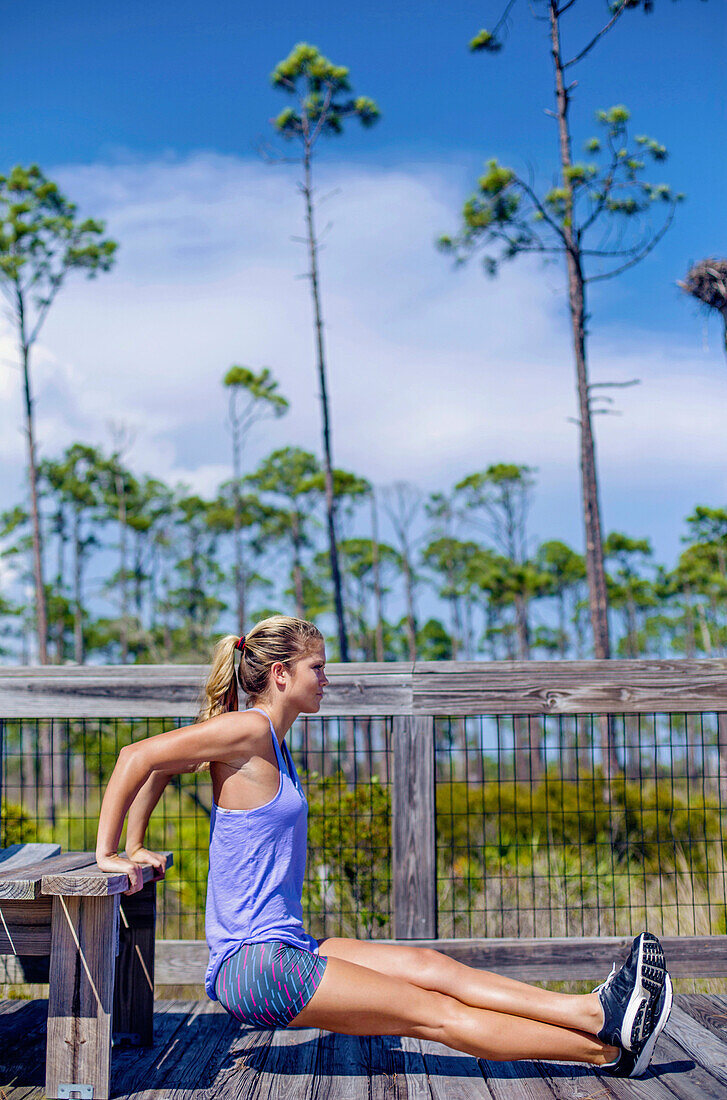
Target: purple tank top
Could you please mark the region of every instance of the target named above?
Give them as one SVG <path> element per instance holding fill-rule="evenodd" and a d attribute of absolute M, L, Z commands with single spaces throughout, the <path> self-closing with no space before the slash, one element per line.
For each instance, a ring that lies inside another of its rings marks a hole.
<path fill-rule="evenodd" d="M 218 971 L 225 959 L 246 942 L 278 940 L 318 953 L 317 941 L 304 930 L 302 922 L 302 889 L 306 860 L 308 804 L 286 745 L 287 766 L 271 721 L 270 727 L 280 775 L 278 792 L 272 800 L 262 806 L 247 810 L 228 810 L 211 803 L 209 870 L 206 903 L 206 936 L 210 957 L 205 977 L 206 992 L 212 1000 L 216 999 L 214 986 Z"/>

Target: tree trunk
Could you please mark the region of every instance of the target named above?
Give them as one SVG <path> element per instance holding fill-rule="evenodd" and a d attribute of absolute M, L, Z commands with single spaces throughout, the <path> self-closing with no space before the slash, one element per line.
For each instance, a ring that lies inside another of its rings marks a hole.
<path fill-rule="evenodd" d="M 349 660 L 336 537 L 336 504 L 333 482 L 331 443 L 323 334 L 323 326 L 319 290 L 319 281 L 317 259 L 317 244 L 314 223 L 311 176 L 311 151 L 306 147 L 304 159 L 305 182 L 302 189 L 305 199 L 310 265 L 310 274 L 315 322 L 317 357 L 323 427 L 323 442 L 325 489 L 329 551 L 339 643 L 340 660 L 345 663 Z"/>
<path fill-rule="evenodd" d="M 569 97 L 564 82 L 560 50 L 557 1 L 549 0 L 552 48 L 556 80 L 557 111 L 563 184 L 567 191 L 564 233 L 566 248 L 569 302 L 576 365 L 581 449 L 581 471 L 586 547 L 586 567 L 595 659 L 610 659 L 610 652 L 607 595 L 603 557 L 600 511 L 596 470 L 595 445 L 592 431 L 587 372 L 585 286 L 581 263 L 580 241 L 573 227 L 574 214 L 571 189 L 566 173 L 571 164 L 571 143 L 568 120 Z M 613 724 L 609 715 L 599 717 L 602 762 L 606 776 L 618 771 Z"/>
<path fill-rule="evenodd" d="M 293 558 L 293 577 L 296 605 L 296 614 L 301 619 L 305 618 L 305 607 L 303 586 L 302 569 L 300 557 L 300 546 L 301 542 L 300 523 L 300 519 L 298 513 L 294 512 L 292 518 Z"/>
<path fill-rule="evenodd" d="M 116 473 L 115 478 L 118 503 L 118 519 L 120 530 L 120 578 L 121 600 L 121 625 L 120 629 L 121 663 L 128 664 L 128 595 L 127 572 L 127 518 L 126 499 L 123 480 L 120 474 Z"/>
<path fill-rule="evenodd" d="M 405 580 L 405 584 L 407 633 L 409 653 L 409 660 L 415 662 L 417 658 L 417 629 L 414 605 L 414 594 L 413 575 L 407 546 L 402 547 L 402 560 Z"/>
<path fill-rule="evenodd" d="M 685 590 L 685 623 L 686 627 L 685 648 L 687 658 L 694 658 L 696 654 L 696 636 L 693 609 L 691 602 L 691 590 L 688 585 Z"/>
<path fill-rule="evenodd" d="M 378 519 L 375 491 L 372 486 L 371 495 L 372 550 L 372 561 L 374 584 L 376 627 L 375 625 L 375 660 L 380 663 L 384 661 L 383 624 L 383 601 L 380 570 L 379 552 Z"/>
<path fill-rule="evenodd" d="M 573 214 L 572 193 L 565 171 L 571 166 L 571 143 L 568 120 L 569 98 L 564 81 L 559 39 L 557 0 L 550 0 L 552 50 L 556 79 L 557 110 L 563 183 L 568 192 L 565 229 L 569 301 L 576 367 L 581 439 L 581 470 L 586 542 L 586 563 L 595 659 L 610 659 L 610 645 L 607 610 L 607 595 L 604 569 L 594 441 L 592 432 L 587 373 L 585 287 L 581 264 L 580 242 L 573 230 Z"/>
<path fill-rule="evenodd" d="M 240 422 L 236 412 L 236 403 L 235 388 L 233 385 L 230 397 L 230 419 L 232 427 L 233 462 L 233 519 L 234 529 L 233 533 L 234 551 L 234 580 L 236 596 L 238 633 L 242 636 L 245 632 L 246 613 L 244 564 L 241 528 L 242 528 L 240 483 L 241 479 L 241 455 Z"/>
<path fill-rule="evenodd" d="M 74 565 L 74 659 L 77 665 L 84 664 L 84 648 L 82 602 L 82 550 L 80 534 L 80 515 L 78 507 L 73 509 Z"/>
<path fill-rule="evenodd" d="M 47 643 L 47 611 L 43 572 L 42 541 L 40 522 L 37 466 L 33 419 L 33 401 L 31 396 L 30 375 L 30 348 L 25 337 L 24 306 L 22 295 L 18 292 L 17 301 L 20 329 L 20 345 L 23 373 L 26 432 L 28 451 L 28 470 L 31 506 L 33 568 L 35 592 L 36 630 L 39 664 L 44 665 L 48 664 Z"/>
<path fill-rule="evenodd" d="M 66 539 L 65 520 L 62 504 L 59 504 L 56 516 L 58 547 L 56 589 L 59 602 L 59 609 L 53 631 L 55 639 L 56 657 L 56 663 L 59 665 L 63 664 L 64 656 L 64 646 L 65 630 L 63 597 L 65 566 L 65 543 Z"/>
<path fill-rule="evenodd" d="M 515 597 L 516 621 L 519 659 L 525 661 L 531 659 L 530 636 L 527 601 L 522 595 L 516 593 Z"/>

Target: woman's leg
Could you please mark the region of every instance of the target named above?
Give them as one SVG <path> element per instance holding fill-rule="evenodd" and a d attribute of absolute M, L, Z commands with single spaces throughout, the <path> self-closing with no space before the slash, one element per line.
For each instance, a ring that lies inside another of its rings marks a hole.
<path fill-rule="evenodd" d="M 433 949 L 399 945 L 376 944 L 355 939 L 331 937 L 319 942 L 321 955 L 345 960 L 407 981 L 422 988 L 446 994 L 468 1005 L 579 1030 L 595 1035 L 603 1026 L 603 1013 L 597 994 L 578 995 L 557 993 L 465 965 Z"/>
<path fill-rule="evenodd" d="M 404 1035 L 438 1041 L 474 1056 L 493 1060 L 536 1059 L 575 1061 L 601 1065 L 614 1061 L 619 1050 L 580 1030 L 561 1027 L 516 1015 L 471 1006 L 449 995 L 425 988 L 403 979 L 335 957 L 330 954 L 319 986 L 301 1012 L 290 1021 L 292 1027 L 317 1027 L 344 1034 L 363 1035 L 379 1034 Z"/>

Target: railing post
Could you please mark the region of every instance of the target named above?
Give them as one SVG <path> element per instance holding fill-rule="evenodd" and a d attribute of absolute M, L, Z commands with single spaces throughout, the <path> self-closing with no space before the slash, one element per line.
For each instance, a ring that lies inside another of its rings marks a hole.
<path fill-rule="evenodd" d="M 434 718 L 408 715 L 394 718 L 393 733 L 393 750 L 392 852 L 394 889 L 394 939 L 437 939 L 437 903 L 436 880 L 434 736 Z"/>

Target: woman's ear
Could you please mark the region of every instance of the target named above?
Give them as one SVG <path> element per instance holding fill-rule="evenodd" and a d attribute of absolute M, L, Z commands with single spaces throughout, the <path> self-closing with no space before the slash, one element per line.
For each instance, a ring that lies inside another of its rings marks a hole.
<path fill-rule="evenodd" d="M 275 662 L 271 665 L 270 672 L 271 678 L 273 683 L 280 687 L 285 686 L 285 680 L 286 666 L 281 662 Z"/>

